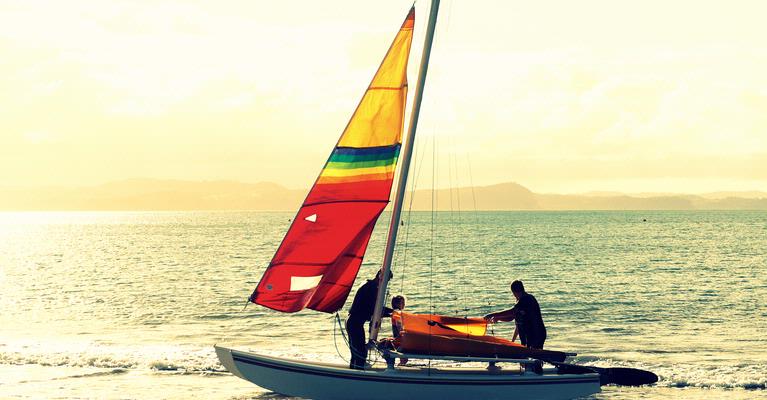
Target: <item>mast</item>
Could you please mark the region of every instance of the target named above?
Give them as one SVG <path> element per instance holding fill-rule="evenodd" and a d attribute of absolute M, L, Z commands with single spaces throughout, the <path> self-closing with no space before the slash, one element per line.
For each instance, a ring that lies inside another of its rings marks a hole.
<path fill-rule="evenodd" d="M 370 325 L 369 341 L 376 341 L 380 327 L 387 286 L 389 281 L 389 272 L 391 268 L 404 197 L 406 190 L 406 185 L 414 144 L 416 130 L 427 72 L 430 55 L 439 7 L 440 0 L 432 0 L 421 60 L 408 133 L 404 145 L 402 163 L 392 213 L 387 242 L 380 276 L 381 280 L 379 284 L 374 312 Z"/>

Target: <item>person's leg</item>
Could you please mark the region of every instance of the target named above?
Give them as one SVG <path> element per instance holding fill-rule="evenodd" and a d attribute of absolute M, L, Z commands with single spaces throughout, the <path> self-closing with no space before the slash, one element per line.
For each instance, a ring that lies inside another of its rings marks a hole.
<path fill-rule="evenodd" d="M 528 346 L 529 342 L 529 339 L 527 334 L 524 330 L 520 329 L 518 330 L 519 334 L 520 341 L 523 346 Z"/>
<path fill-rule="evenodd" d="M 532 349 L 537 349 L 542 350 L 544 345 L 545 339 L 545 337 L 531 337 L 533 338 L 528 338 L 528 347 Z"/>
<path fill-rule="evenodd" d="M 351 355 L 350 366 L 351 369 L 363 369 L 364 367 L 366 357 L 365 356 L 366 353 L 364 327 L 364 322 L 348 321 L 347 319 L 346 327 L 349 338 L 350 351 Z"/>
<path fill-rule="evenodd" d="M 545 339 L 545 335 L 541 337 L 538 337 L 530 339 L 530 343 L 529 348 L 542 350 Z M 543 373 L 542 367 L 544 362 L 537 360 L 533 367 L 533 372 L 539 375 Z"/>

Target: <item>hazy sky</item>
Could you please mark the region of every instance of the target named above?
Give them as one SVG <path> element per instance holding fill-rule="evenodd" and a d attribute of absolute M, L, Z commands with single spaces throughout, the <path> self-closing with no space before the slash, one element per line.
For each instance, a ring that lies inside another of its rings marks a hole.
<path fill-rule="evenodd" d="M 0 186 L 89 185 L 133 177 L 205 180 L 274 181 L 295 189 L 311 184 L 341 132 L 412 3 L 408 1 L 88 1 L 7 1 L 0 3 Z M 419 133 L 422 152 L 436 135 L 441 186 L 447 185 L 449 170 L 457 183 L 467 184 L 469 159 L 474 185 L 514 180 L 538 192 L 577 192 L 594 190 L 700 192 L 719 190 L 767 190 L 767 23 L 767 3 L 760 1 L 482 1 L 444 0 L 442 6 Z M 428 2 L 420 1 L 418 7 L 410 80 L 415 81 Z"/>

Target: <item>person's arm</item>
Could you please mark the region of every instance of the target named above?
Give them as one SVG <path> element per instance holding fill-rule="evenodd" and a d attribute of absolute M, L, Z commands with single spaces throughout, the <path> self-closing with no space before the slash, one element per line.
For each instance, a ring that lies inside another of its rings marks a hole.
<path fill-rule="evenodd" d="M 382 315 L 382 319 L 384 317 L 391 317 L 393 311 L 392 309 L 387 307 L 383 307 Z"/>
<path fill-rule="evenodd" d="M 496 321 L 506 321 L 506 322 L 514 320 L 516 315 L 517 307 L 515 306 L 514 308 L 506 310 L 499 312 L 489 314 L 483 317 L 485 320 Z"/>
<path fill-rule="evenodd" d="M 512 339 L 512 342 L 515 342 L 518 336 L 518 330 L 516 326 L 515 327 L 515 328 Z"/>

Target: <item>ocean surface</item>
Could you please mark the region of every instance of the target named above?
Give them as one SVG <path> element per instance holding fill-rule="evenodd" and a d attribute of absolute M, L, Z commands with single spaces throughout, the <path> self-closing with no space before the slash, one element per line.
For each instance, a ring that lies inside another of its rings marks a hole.
<path fill-rule="evenodd" d="M 330 315 L 313 312 L 280 314 L 252 304 L 242 309 L 285 232 L 294 213 L 264 212 L 68 212 L 64 213 L 0 213 L 0 398 L 103 399 L 277 399 L 281 397 L 227 374 L 214 355 L 213 344 L 223 343 L 279 356 L 345 362 L 347 351 Z M 539 212 L 417 213 L 404 217 L 390 294 L 405 294 L 409 311 L 477 316 L 514 305 L 508 283 L 520 278 L 541 304 L 548 329 L 547 348 L 577 352 L 576 361 L 592 365 L 637 367 L 655 371 L 661 379 L 657 386 L 636 388 L 606 387 L 595 399 L 630 399 L 767 398 L 767 212 Z M 375 232 L 356 286 L 373 276 L 380 263 L 388 218 L 385 214 Z M 495 324 L 494 334 L 511 337 L 513 324 Z"/>

